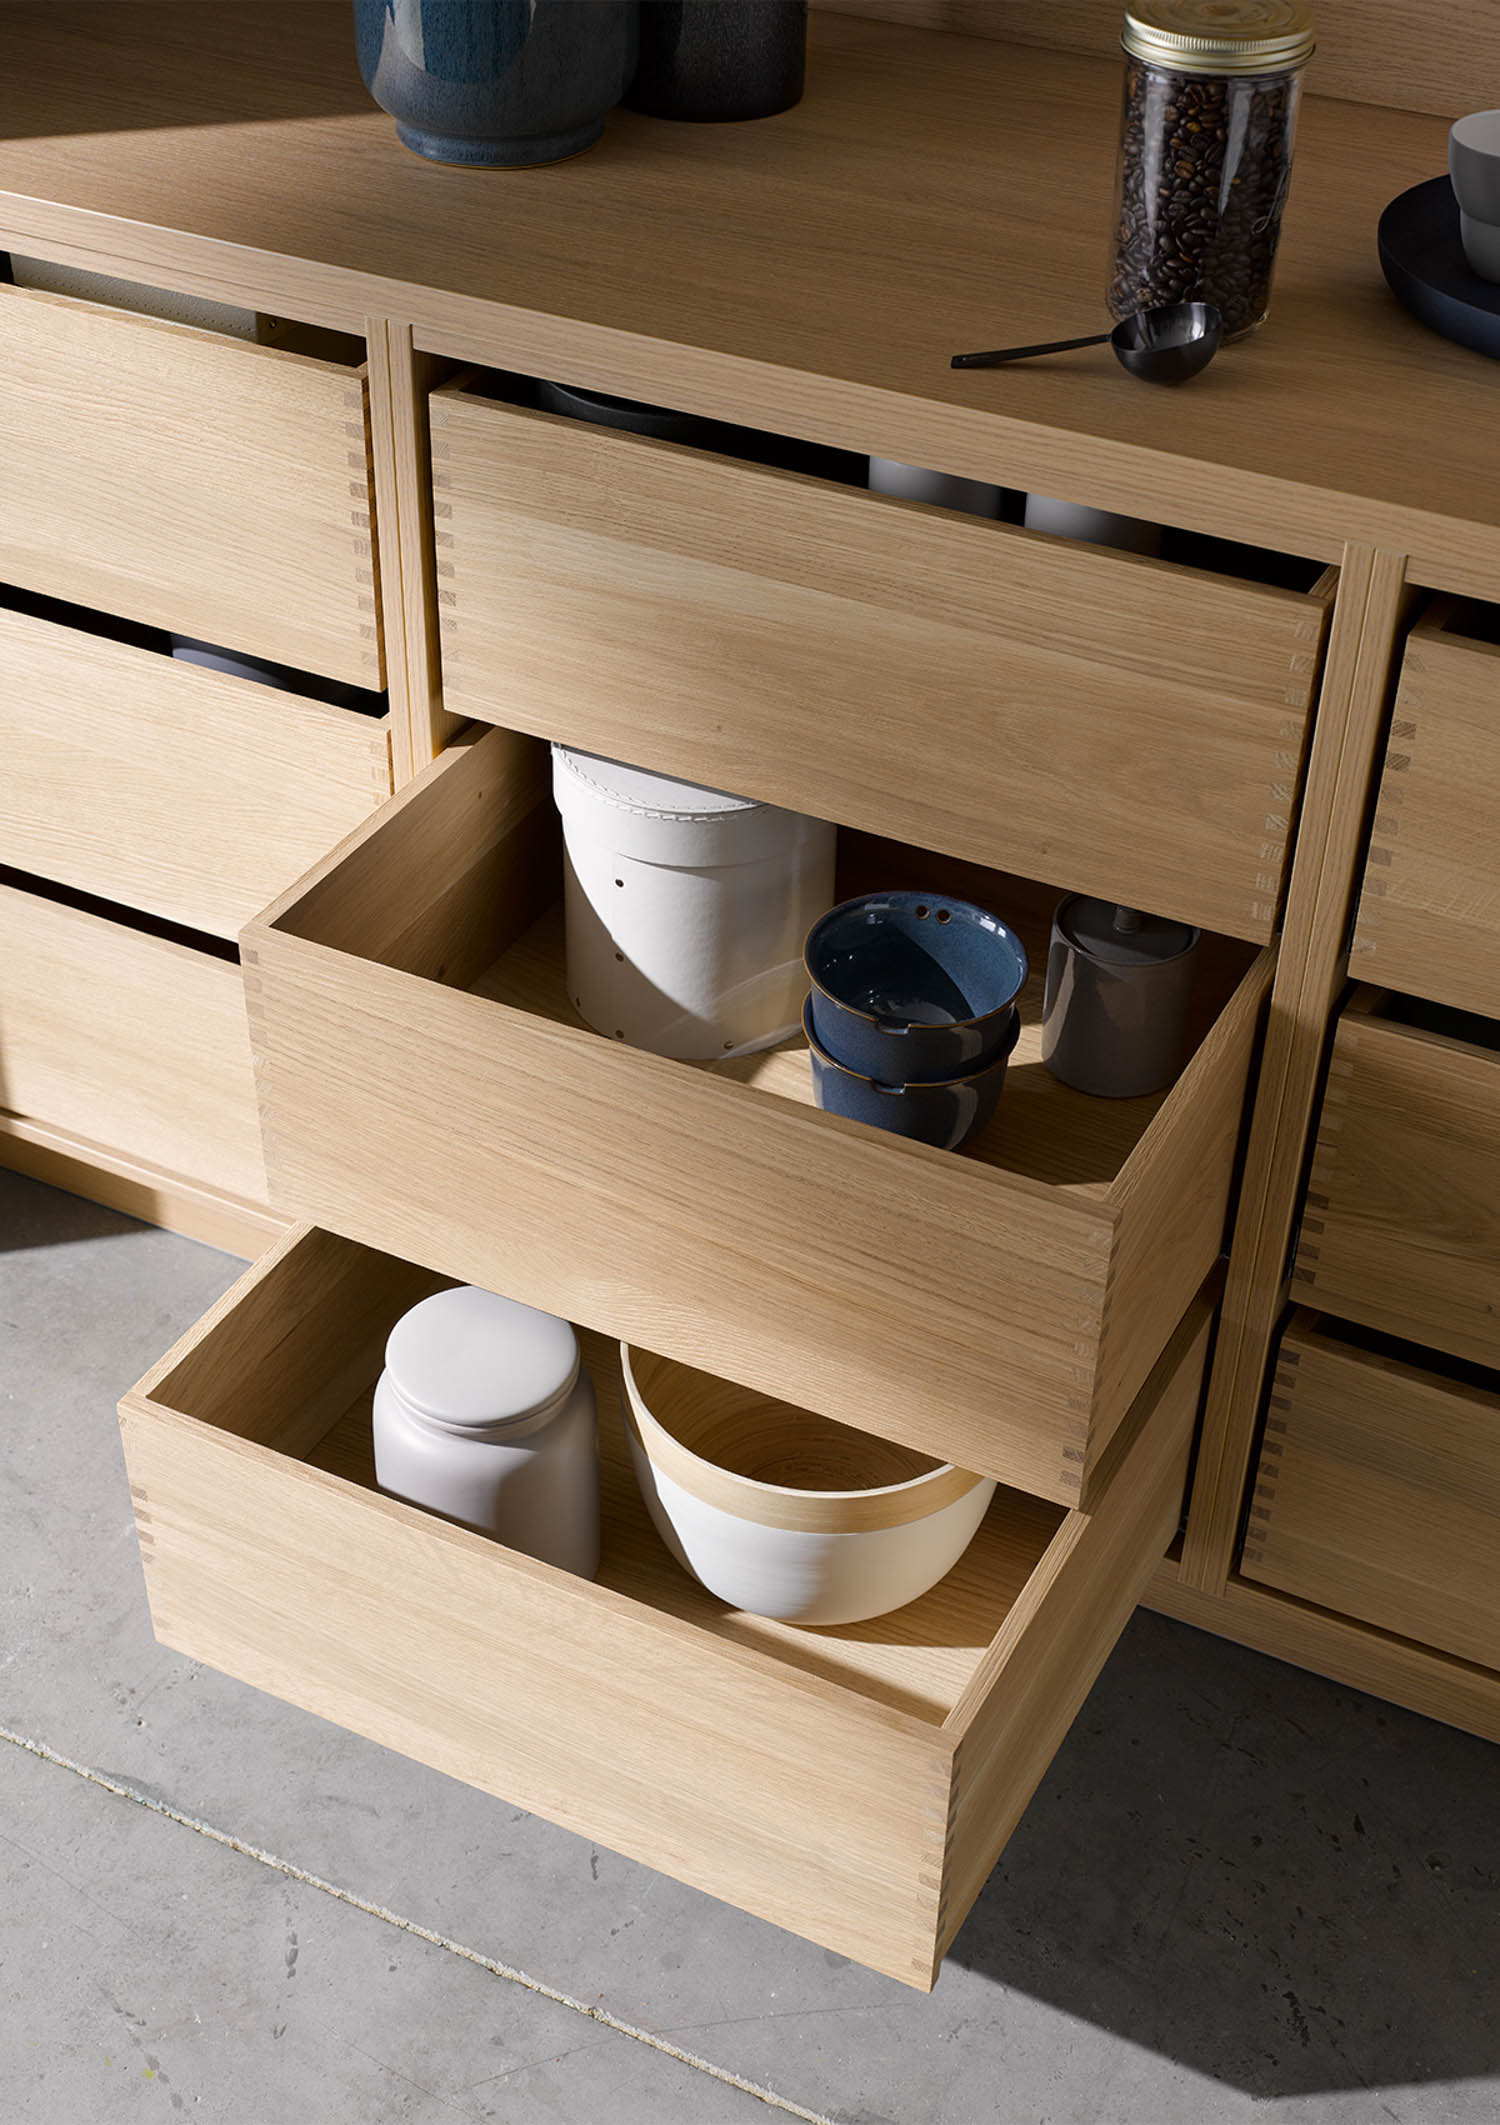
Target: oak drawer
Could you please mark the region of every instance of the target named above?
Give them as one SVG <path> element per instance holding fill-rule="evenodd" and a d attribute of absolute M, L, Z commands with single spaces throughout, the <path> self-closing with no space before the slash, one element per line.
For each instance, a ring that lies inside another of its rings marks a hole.
<path fill-rule="evenodd" d="M 1245 1084 L 1272 956 L 1236 943 L 1205 963 L 1202 1043 L 1168 1095 L 1140 1101 L 1096 1101 L 1056 1084 L 1039 1065 L 1039 929 L 1003 881 L 990 896 L 1028 936 L 1038 974 L 1022 1003 L 1026 1025 L 995 1124 L 965 1156 L 902 1141 L 814 1109 L 805 1046 L 703 1068 L 639 1052 L 582 1028 L 563 987 L 555 818 L 531 741 L 493 729 L 453 748 L 242 937 L 270 1180 L 277 1208 L 859 1425 L 1067 1504 L 1085 1498 L 1108 1441 L 1220 1250 Z"/>
<path fill-rule="evenodd" d="M 308 1227 L 267 1255 L 120 1404 L 125 1451 L 156 1635 L 175 1648 L 925 1990 L 1175 1529 L 1211 1311 L 1195 1303 L 1133 1411 L 1092 1517 L 1001 1490 L 971 1549 L 939 1588 L 893 1616 L 846 1630 L 798 1629 L 728 1610 L 677 1568 L 650 1526 L 630 1472 L 618 1407 L 618 1346 L 586 1337 L 584 1354 L 600 1390 L 605 1552 L 598 1582 L 585 1582 L 376 1492 L 369 1435 L 369 1400 L 392 1321 L 442 1278 Z"/>
<path fill-rule="evenodd" d="M 1454 1007 L 1500 1016 L 1500 633 L 1500 612 L 1441 600 L 1435 613 L 1412 630 L 1406 646 L 1359 907 L 1352 965 L 1365 978 Z"/>
<path fill-rule="evenodd" d="M 232 960 L 0 882 L 0 1113 L 46 1127 L 258 1204 L 266 1193 L 240 970 Z"/>
<path fill-rule="evenodd" d="M 363 373 L 357 368 L 44 293 L 0 288 L 0 580 L 375 689 L 384 684 L 374 580 Z"/>
<path fill-rule="evenodd" d="M 0 862 L 201 931 L 228 938 L 390 794 L 389 717 L 372 717 L 184 663 L 135 644 L 0 607 Z"/>
<path fill-rule="evenodd" d="M 1330 587 L 1306 596 L 1063 541 L 954 513 L 495 403 L 455 384 L 432 397 L 432 436 L 445 703 L 450 710 L 1033 876 L 1263 943 L 1272 933 Z"/>
<path fill-rule="evenodd" d="M 1334 1321 L 1300 1310 L 1282 1338 L 1242 1563 L 1245 1576 L 1478 1664 L 1500 1669 L 1500 1391 L 1500 1378 L 1465 1366 L 1436 1371 L 1414 1362 L 1414 1348 L 1342 1331 Z"/>
<path fill-rule="evenodd" d="M 1295 1268 L 1297 1290 L 1331 1313 L 1483 1364 L 1500 1365 L 1500 1055 L 1495 1028 L 1364 990 L 1358 991 L 1337 1025 Z M 1453 1026 L 1492 1045 L 1435 1028 Z"/>

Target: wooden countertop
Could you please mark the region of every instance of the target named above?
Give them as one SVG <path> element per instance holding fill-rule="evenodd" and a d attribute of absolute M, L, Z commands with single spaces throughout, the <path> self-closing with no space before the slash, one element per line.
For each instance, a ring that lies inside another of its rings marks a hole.
<path fill-rule="evenodd" d="M 681 127 L 616 112 L 599 148 L 538 172 L 471 172 L 431 166 L 403 150 L 357 78 L 347 0 L 272 0 L 227 8 L 208 0 L 13 0 L 0 11 L 0 243 L 358 331 L 369 314 L 411 321 L 420 348 L 549 374 L 1337 560 L 1345 538 L 1406 552 L 1415 579 L 1500 599 L 1500 367 L 1427 333 L 1388 296 L 1374 251 L 1378 211 L 1398 191 L 1446 168 L 1443 119 L 1312 98 L 1306 106 L 1270 324 L 1185 391 L 1157 391 L 1126 378 L 1103 349 L 1001 372 L 951 372 L 951 351 L 1101 328 L 1119 84 L 1116 62 L 835 16 L 814 17 L 808 94 L 797 110 L 752 126 Z"/>

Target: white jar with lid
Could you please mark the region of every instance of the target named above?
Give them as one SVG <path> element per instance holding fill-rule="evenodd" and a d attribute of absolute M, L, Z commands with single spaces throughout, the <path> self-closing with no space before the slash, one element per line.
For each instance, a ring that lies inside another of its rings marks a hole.
<path fill-rule="evenodd" d="M 585 1577 L 597 1574 L 600 1552 L 596 1409 L 593 1386 L 583 1367 L 576 1332 L 568 1322 L 474 1286 L 440 1291 L 405 1313 L 391 1331 L 372 1409 L 377 1482 L 386 1492 L 494 1537 L 511 1548 Z"/>
<path fill-rule="evenodd" d="M 826 822 L 554 744 L 554 794 L 564 828 L 567 991 L 581 1018 L 598 1032 L 666 1057 L 701 1060 L 751 1052 L 797 1032 L 807 985 L 801 954 L 807 930 L 833 899 L 836 830 Z"/>

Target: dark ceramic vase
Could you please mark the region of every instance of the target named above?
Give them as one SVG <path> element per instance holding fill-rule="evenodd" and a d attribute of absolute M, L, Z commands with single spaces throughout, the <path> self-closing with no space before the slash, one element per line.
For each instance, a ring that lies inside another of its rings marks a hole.
<path fill-rule="evenodd" d="M 739 121 L 770 116 L 799 102 L 804 89 L 807 0 L 641 0 L 640 62 L 627 102 L 634 109 L 662 118 L 701 122 Z"/>
<path fill-rule="evenodd" d="M 579 152 L 599 138 L 606 117 L 630 84 L 636 60 L 638 0 L 354 0 L 357 52 L 362 78 L 377 103 L 395 118 L 398 138 L 412 151 L 437 162 L 512 168 L 555 161 Z"/>

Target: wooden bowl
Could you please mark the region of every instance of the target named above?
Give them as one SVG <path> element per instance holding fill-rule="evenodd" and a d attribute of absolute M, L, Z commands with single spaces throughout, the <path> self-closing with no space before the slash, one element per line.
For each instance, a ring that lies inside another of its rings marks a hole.
<path fill-rule="evenodd" d="M 621 1344 L 628 1437 L 637 1478 L 655 1526 L 677 1561 L 715 1595 L 734 1607 L 794 1623 L 828 1625 L 866 1621 L 916 1600 L 952 1568 L 977 1530 L 995 1489 L 994 1481 L 646 1351 Z"/>

